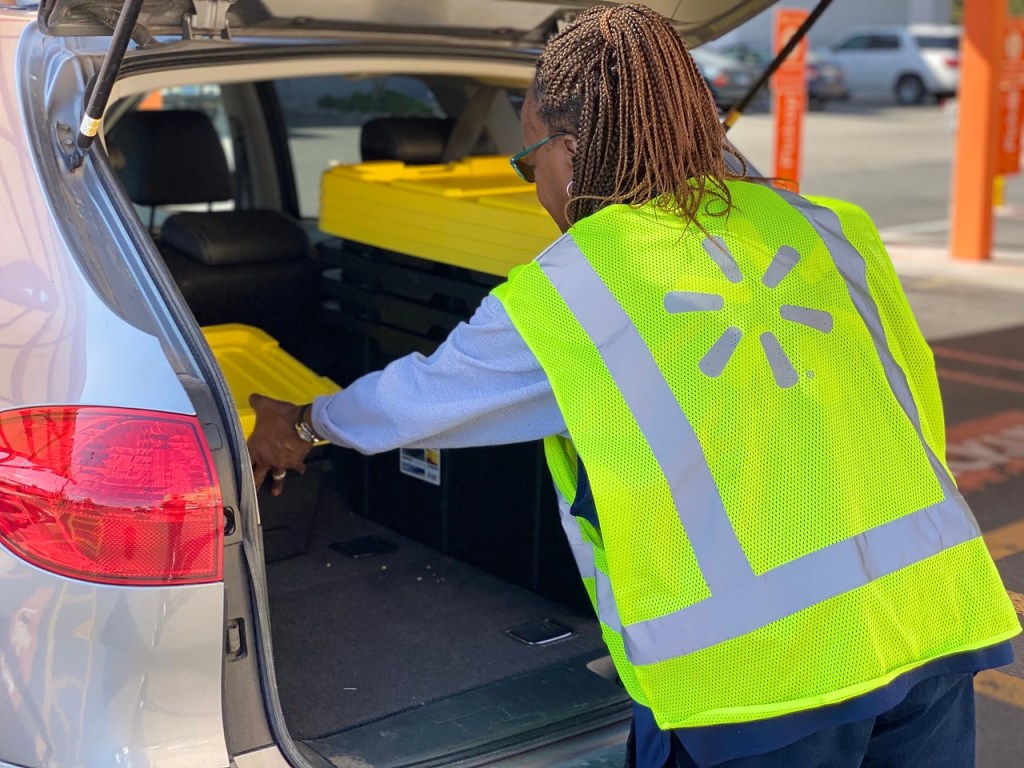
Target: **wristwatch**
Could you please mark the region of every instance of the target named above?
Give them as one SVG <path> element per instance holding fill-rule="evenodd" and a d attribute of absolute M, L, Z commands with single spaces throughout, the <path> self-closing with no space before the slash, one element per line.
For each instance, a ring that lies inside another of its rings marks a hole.
<path fill-rule="evenodd" d="M 312 403 L 304 405 L 301 409 L 299 417 L 295 424 L 295 430 L 300 439 L 311 444 L 315 444 L 324 441 L 324 438 L 318 435 L 312 425 L 311 411 Z"/>

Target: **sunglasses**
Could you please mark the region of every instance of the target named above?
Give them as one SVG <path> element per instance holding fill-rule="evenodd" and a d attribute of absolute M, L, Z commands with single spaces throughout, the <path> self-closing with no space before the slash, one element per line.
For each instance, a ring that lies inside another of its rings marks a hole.
<path fill-rule="evenodd" d="M 572 135 L 567 132 L 560 131 L 552 134 L 544 138 L 530 146 L 521 150 L 510 158 L 510 162 L 513 168 L 521 179 L 528 183 L 534 183 L 535 179 L 533 166 L 523 161 L 525 157 L 546 143 L 555 138 L 566 135 Z"/>

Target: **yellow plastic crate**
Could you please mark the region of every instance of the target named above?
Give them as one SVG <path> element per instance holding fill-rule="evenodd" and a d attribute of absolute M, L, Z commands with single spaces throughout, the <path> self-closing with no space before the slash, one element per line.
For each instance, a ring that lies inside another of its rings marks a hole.
<path fill-rule="evenodd" d="M 448 164 L 409 166 L 397 161 L 377 161 L 354 165 L 338 165 L 324 172 L 321 182 L 320 230 L 330 234 L 409 255 L 505 277 L 512 267 L 532 260 L 560 235 L 557 227 L 537 201 L 532 186 L 520 181 L 505 156 L 474 157 Z"/>
<path fill-rule="evenodd" d="M 224 374 L 241 421 L 243 432 L 248 439 L 255 425 L 255 413 L 248 403 L 249 394 L 256 393 L 296 403 L 311 402 L 316 396 L 337 392 L 342 388 L 330 379 L 316 374 L 282 349 L 274 338 L 258 328 L 241 324 L 224 324 L 203 327 L 202 331 Z"/>

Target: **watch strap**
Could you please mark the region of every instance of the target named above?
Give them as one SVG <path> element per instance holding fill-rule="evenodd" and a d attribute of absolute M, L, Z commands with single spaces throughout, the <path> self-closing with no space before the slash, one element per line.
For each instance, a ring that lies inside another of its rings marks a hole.
<path fill-rule="evenodd" d="M 299 417 L 295 424 L 295 430 L 300 439 L 307 443 L 314 444 L 325 440 L 316 433 L 315 429 L 312 424 L 312 404 L 310 403 L 303 406 L 300 411 Z"/>

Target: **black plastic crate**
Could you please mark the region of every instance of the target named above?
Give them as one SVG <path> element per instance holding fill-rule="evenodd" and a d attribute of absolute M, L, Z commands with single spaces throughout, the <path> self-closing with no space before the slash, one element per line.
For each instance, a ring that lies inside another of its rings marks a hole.
<path fill-rule="evenodd" d="M 589 604 L 559 521 L 557 505 L 540 443 L 441 451 L 440 486 L 402 473 L 398 450 L 364 459 L 362 506 L 355 507 L 363 516 L 497 576 L 578 609 L 589 610 Z M 343 385 L 362 374 L 382 368 L 396 358 L 414 352 L 430 355 L 458 323 L 467 319 L 500 278 L 334 239 L 319 245 L 324 263 L 330 265 L 322 277 L 322 319 L 338 333 L 335 343 L 349 352 L 331 373 Z"/>

